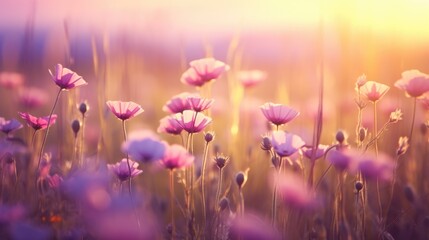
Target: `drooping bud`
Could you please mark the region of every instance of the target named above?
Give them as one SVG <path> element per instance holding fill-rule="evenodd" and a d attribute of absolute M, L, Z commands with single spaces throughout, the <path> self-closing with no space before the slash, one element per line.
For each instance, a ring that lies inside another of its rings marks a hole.
<path fill-rule="evenodd" d="M 262 139 L 261 145 L 261 149 L 267 151 L 271 150 L 272 146 L 271 139 L 267 136 L 263 136 Z"/>

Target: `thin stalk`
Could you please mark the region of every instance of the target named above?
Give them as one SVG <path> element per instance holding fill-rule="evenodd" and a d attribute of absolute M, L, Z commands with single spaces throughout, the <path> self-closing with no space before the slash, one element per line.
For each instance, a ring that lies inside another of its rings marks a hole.
<path fill-rule="evenodd" d="M 127 152 L 126 156 L 127 162 L 129 173 L 129 178 L 128 180 L 129 184 L 128 189 L 129 187 L 129 192 L 130 196 L 132 195 L 131 190 L 132 185 L 131 184 L 131 177 L 132 173 L 130 164 L 129 160 L 129 156 Z M 127 135 L 126 131 L 125 120 L 122 120 L 122 127 L 123 131 L 124 141 L 127 141 Z"/>
<path fill-rule="evenodd" d="M 413 132 L 414 125 L 416 112 L 417 99 L 418 98 L 414 97 L 413 110 L 411 125 L 409 137 L 409 143 L 411 143 Z"/>
<path fill-rule="evenodd" d="M 84 144 L 85 124 L 85 115 L 83 112 L 82 117 L 82 126 L 81 133 L 82 131 L 81 135 L 80 148 L 79 160 L 78 158 L 79 162 L 79 166 L 82 166 L 83 164 L 84 147 L 85 146 Z"/>
<path fill-rule="evenodd" d="M 378 158 L 378 141 L 377 141 L 378 139 L 376 138 L 377 134 L 377 114 L 376 107 L 376 103 L 374 100 L 373 108 L 374 106 L 373 119 L 373 133 L 374 139 L 375 153 Z"/>
<path fill-rule="evenodd" d="M 220 199 L 220 194 L 222 186 L 222 184 L 223 172 L 221 168 L 219 170 L 219 175 L 218 186 L 216 194 L 216 198 L 215 200 L 216 202 L 214 208 L 215 206 L 215 212 L 219 212 L 217 211 Z"/>
<path fill-rule="evenodd" d="M 172 235 L 172 239 L 174 239 L 175 233 L 175 228 L 174 211 L 174 173 L 172 168 L 169 173 L 170 195 L 170 203 L 171 217 Z"/>
<path fill-rule="evenodd" d="M 280 174 L 282 165 L 282 158 L 280 158 L 279 161 L 279 165 L 280 166 L 276 167 L 277 175 L 275 179 L 273 192 L 272 199 L 272 210 L 271 208 L 272 213 L 272 217 L 271 222 L 273 226 L 275 226 L 277 217 L 277 198 L 278 178 Z"/>
<path fill-rule="evenodd" d="M 39 169 L 41 161 L 43 154 L 44 149 L 46 142 L 50 127 L 51 119 L 54 111 L 59 99 L 60 95 L 62 91 L 62 89 L 60 89 L 57 95 L 53 106 L 49 115 L 46 131 L 43 140 L 42 145 L 40 150 L 38 164 L 37 169 Z"/>
<path fill-rule="evenodd" d="M 206 142 L 203 155 L 202 169 L 201 178 L 201 183 L 202 197 L 203 215 L 203 229 L 205 229 L 206 219 L 206 210 L 205 191 L 205 174 L 206 170 L 207 158 L 208 152 L 209 142 Z"/>

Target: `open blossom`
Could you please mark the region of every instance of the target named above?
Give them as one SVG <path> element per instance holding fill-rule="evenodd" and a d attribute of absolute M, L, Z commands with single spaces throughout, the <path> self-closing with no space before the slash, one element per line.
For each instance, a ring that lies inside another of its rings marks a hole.
<path fill-rule="evenodd" d="M 181 77 L 181 82 L 189 85 L 194 86 L 200 87 L 206 83 L 216 79 L 225 71 L 229 70 L 229 66 L 224 63 L 213 58 L 205 58 L 196 60 L 190 62 L 190 68 L 183 73 Z"/>
<path fill-rule="evenodd" d="M 32 127 L 34 130 L 38 130 L 47 128 L 49 119 L 49 116 L 41 117 L 36 117 L 28 113 L 23 113 L 19 112 L 19 115 L 26 121 L 28 126 Z M 56 123 L 57 116 L 56 114 L 52 114 L 50 122 L 49 126 L 50 125 L 51 126 Z"/>
<path fill-rule="evenodd" d="M 23 127 L 21 123 L 15 119 L 8 120 L 4 120 L 6 119 L 0 117 L 0 131 L 5 132 L 3 133 L 8 134 Z"/>
<path fill-rule="evenodd" d="M 265 104 L 260 107 L 260 108 L 266 119 L 275 125 L 279 126 L 280 125 L 285 124 L 291 121 L 296 118 L 299 114 L 299 112 L 287 106 L 281 104 L 269 103 L 265 103 Z"/>
<path fill-rule="evenodd" d="M 24 82 L 24 78 L 22 74 L 14 72 L 1 72 L 0 75 L 0 86 L 10 89 L 15 89 L 21 86 L 22 86 L 23 82 Z"/>
<path fill-rule="evenodd" d="M 267 73 L 263 71 L 259 70 L 250 70 L 248 71 L 240 71 L 237 75 L 237 77 L 243 86 L 245 88 L 249 88 L 254 86 L 263 81 L 267 78 Z"/>
<path fill-rule="evenodd" d="M 202 113 L 199 113 L 192 110 L 186 110 L 182 112 L 184 113 L 179 113 L 175 115 L 175 119 L 176 119 L 183 129 L 189 133 L 194 133 L 201 132 L 212 120 L 211 118 L 206 116 Z"/>
<path fill-rule="evenodd" d="M 48 97 L 47 93 L 40 89 L 36 88 L 24 88 L 18 94 L 19 98 L 18 100 L 21 105 L 26 108 L 36 108 L 42 106 L 47 103 L 48 99 Z"/>
<path fill-rule="evenodd" d="M 136 116 L 144 112 L 144 111 L 141 106 L 136 103 L 129 101 L 131 102 L 113 101 L 107 101 L 106 103 L 108 107 L 114 115 L 118 118 L 122 120 L 126 120 Z"/>
<path fill-rule="evenodd" d="M 138 163 L 131 160 L 129 160 L 129 164 L 131 169 L 131 177 L 126 157 L 119 162 L 115 164 L 108 164 L 107 166 L 110 171 L 113 172 L 120 181 L 125 181 L 129 179 L 130 177 L 133 178 L 143 172 L 142 170 L 138 169 L 139 164 Z"/>
<path fill-rule="evenodd" d="M 187 98 L 192 110 L 196 111 L 197 112 L 201 112 L 211 107 L 214 101 L 214 99 L 210 99 L 202 98 L 198 96 L 190 96 Z"/>
<path fill-rule="evenodd" d="M 63 67 L 60 63 L 56 65 L 55 73 L 52 73 L 50 69 L 49 72 L 51 76 L 54 81 L 61 89 L 66 90 L 72 89 L 72 88 L 88 84 L 83 78 L 76 73 L 67 68 Z"/>
<path fill-rule="evenodd" d="M 341 148 L 339 149 L 331 149 L 327 154 L 326 158 L 337 170 L 341 171 L 345 171 L 345 170 L 353 172 L 356 168 L 355 163 L 356 163 L 355 158 L 355 156 L 359 154 L 355 151 L 347 148 Z"/>
<path fill-rule="evenodd" d="M 365 96 L 366 96 L 369 101 L 375 102 L 377 101 L 386 94 L 390 87 L 384 84 L 372 81 L 368 81 L 362 86 L 361 91 L 361 93 Z"/>
<path fill-rule="evenodd" d="M 124 153 L 128 154 L 133 160 L 145 163 L 149 162 L 153 162 L 160 159 L 164 156 L 166 147 L 166 143 L 159 140 L 156 135 L 149 131 L 137 131 L 139 132 L 134 132 L 130 134 L 129 139 L 122 145 L 122 149 Z"/>
<path fill-rule="evenodd" d="M 402 78 L 396 81 L 394 85 L 396 87 L 400 89 L 405 91 L 407 96 L 410 97 L 420 97 L 425 93 L 429 91 L 429 75 L 421 72 L 417 70 L 407 70 L 402 73 Z"/>
<path fill-rule="evenodd" d="M 393 176 L 394 168 L 394 162 L 388 155 L 381 153 L 377 155 L 370 153 L 365 153 L 367 154 L 357 156 L 357 170 L 359 170 L 365 178 L 370 179 L 390 180 Z"/>
<path fill-rule="evenodd" d="M 182 132 L 183 128 L 182 127 L 176 119 L 172 116 L 166 116 L 160 120 L 160 124 L 157 130 L 158 133 L 166 133 L 174 135 L 178 135 Z"/>
<path fill-rule="evenodd" d="M 194 156 L 189 153 L 183 146 L 175 144 L 169 146 L 167 146 L 164 157 L 161 159 L 160 163 L 166 168 L 171 170 L 176 169 L 178 169 L 186 167 L 190 165 L 194 162 Z"/>
<path fill-rule="evenodd" d="M 163 111 L 173 113 L 181 113 L 185 110 L 191 110 L 192 108 L 188 100 L 188 97 L 193 96 L 193 94 L 186 92 L 182 92 L 184 93 L 181 93 L 172 97 L 163 107 Z"/>
<path fill-rule="evenodd" d="M 271 143 L 275 152 L 281 157 L 289 157 L 296 153 L 299 149 L 305 145 L 305 142 L 297 135 L 283 131 L 272 131 L 271 136 Z"/>

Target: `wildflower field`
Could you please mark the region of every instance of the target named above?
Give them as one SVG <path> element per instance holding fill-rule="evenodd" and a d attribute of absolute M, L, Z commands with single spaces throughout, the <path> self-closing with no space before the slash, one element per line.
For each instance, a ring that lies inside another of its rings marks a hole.
<path fill-rule="evenodd" d="M 187 0 L 179 3 L 163 0 L 158 3 L 131 1 L 46 1 L 0 0 L 0 239 L 238 239 L 242 240 L 311 239 L 429 239 L 429 31 L 425 24 L 429 4 L 417 1 L 349 1 L 269 1 L 263 6 L 256 1 L 230 3 L 224 0 L 201 2 Z"/>

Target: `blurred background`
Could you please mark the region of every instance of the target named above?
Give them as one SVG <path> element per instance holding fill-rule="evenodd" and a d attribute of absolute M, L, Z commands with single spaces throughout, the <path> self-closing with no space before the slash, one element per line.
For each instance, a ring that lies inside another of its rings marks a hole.
<path fill-rule="evenodd" d="M 19 103 L 21 98 L 30 94 L 23 89 L 0 88 L 0 116 L 7 118 L 18 118 L 17 111 L 27 111 L 38 116 L 48 115 L 57 89 L 47 72 L 59 62 L 81 75 L 90 85 L 65 93 L 57 111 L 60 117 L 48 140 L 51 144 L 60 138 L 63 156 L 71 156 L 71 149 L 65 144 L 73 141 L 73 134 L 68 127 L 72 120 L 80 116 L 75 106 L 86 99 L 91 107 L 86 128 L 86 152 L 88 156 L 101 153 L 107 162 L 117 162 L 122 156 L 120 149 L 121 139 L 116 138 L 121 134 L 120 122 L 105 110 L 105 100 L 133 101 L 142 105 L 146 112 L 128 124 L 130 130 L 142 128 L 156 130 L 160 119 L 168 113 L 162 112 L 162 107 L 172 96 L 184 91 L 195 92 L 195 88 L 179 83 L 180 76 L 188 67 L 189 61 L 210 56 L 225 62 L 231 66 L 231 71 L 202 92 L 216 100 L 211 113 L 214 120 L 209 128 L 216 131 L 216 141 L 222 152 L 233 156 L 234 162 L 240 162 L 234 171 L 264 163 L 264 168 L 268 170 L 267 157 L 259 148 L 260 136 L 267 131 L 266 122 L 258 107 L 268 101 L 290 105 L 301 112 L 299 119 L 286 127 L 308 141 L 312 139 L 313 124 L 317 103 L 319 80 L 322 72 L 325 81 L 324 118 L 322 143 L 328 144 L 333 141 L 337 129 L 346 129 L 353 140 L 356 116 L 354 85 L 357 77 L 365 73 L 368 79 L 386 84 L 393 87 L 380 103 L 380 125 L 387 119 L 391 111 L 398 107 L 404 112 L 404 120 L 395 125 L 395 131 L 388 131 L 381 147 L 385 151 L 394 151 L 398 137 L 408 133 L 412 101 L 392 85 L 404 70 L 415 69 L 429 73 L 429 1 L 419 0 L 322 0 L 318 1 L 300 0 L 235 0 L 200 1 L 194 0 L 123 1 L 105 0 L 0 0 L 0 72 L 18 73 L 24 81 L 25 88 L 36 88 L 46 95 L 39 107 L 30 108 Z M 238 70 L 258 69 L 267 72 L 268 78 L 256 87 L 241 93 L 233 83 Z M 265 189 L 266 183 L 250 176 L 249 183 L 256 189 Z M 364 125 L 371 129 L 372 105 L 364 113 Z M 424 121 L 423 110 L 419 109 L 416 125 Z M 171 142 L 180 142 L 178 138 L 162 137 Z M 203 145 L 196 145 L 196 151 L 201 153 Z M 257 196 L 260 192 L 254 191 L 247 194 Z M 141 177 L 150 180 L 151 174 Z M 240 95 L 237 103 L 235 94 Z"/>

